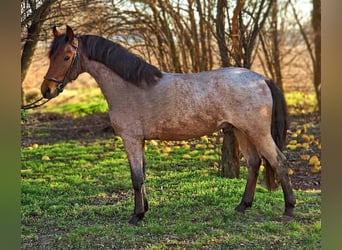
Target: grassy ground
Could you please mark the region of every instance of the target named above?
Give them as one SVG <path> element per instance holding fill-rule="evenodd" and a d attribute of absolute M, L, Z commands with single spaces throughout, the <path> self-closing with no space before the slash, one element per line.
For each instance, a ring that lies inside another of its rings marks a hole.
<path fill-rule="evenodd" d="M 148 144 L 146 153 L 149 164 L 147 172 L 147 188 L 150 210 L 138 228 L 127 223 L 133 209 L 133 194 L 129 174 L 129 168 L 121 141 L 118 137 L 116 140 L 101 140 L 85 144 L 75 141 L 63 142 L 52 145 L 36 145 L 22 150 L 22 237 L 23 249 L 136 249 L 141 248 L 160 249 L 171 248 L 180 249 L 184 248 L 237 249 L 320 249 L 320 191 L 296 191 L 298 203 L 295 220 L 291 222 L 282 220 L 283 204 L 283 197 L 281 190 L 271 193 L 258 184 L 254 206 L 244 215 L 237 214 L 234 209 L 240 200 L 245 184 L 245 178 L 229 180 L 219 177 L 216 165 L 217 154 L 205 148 L 206 143 L 197 142 L 197 149 L 191 149 L 188 143 L 168 145 L 164 143 L 163 147 L 152 142 Z M 242 178 L 247 174 L 242 167 Z"/>
<path fill-rule="evenodd" d="M 223 179 L 218 174 L 219 151 L 214 142 L 215 137 L 203 137 L 196 141 L 172 143 L 155 141 L 148 142 L 146 146 L 147 168 L 147 181 L 146 185 L 150 207 L 144 219 L 138 227 L 129 225 L 128 221 L 133 210 L 133 194 L 127 157 L 120 138 L 116 137 L 111 139 L 99 137 L 93 140 L 62 140 L 52 143 L 33 144 L 22 148 L 22 249 L 29 249 L 321 249 L 321 194 L 320 190 L 295 190 L 297 201 L 294 221 L 284 220 L 281 215 L 284 208 L 282 190 L 270 193 L 258 183 L 254 205 L 243 215 L 237 214 L 234 209 L 241 199 L 245 184 L 246 170 L 241 168 L 241 179 Z M 84 98 L 75 104 L 69 102 L 48 106 L 44 111 L 57 112 L 67 112 L 75 116 L 82 116 L 106 109 L 106 105 L 96 89 L 83 94 Z M 287 95 L 291 113 L 296 114 L 313 109 L 312 96 L 292 93 Z M 35 136 L 44 138 L 48 135 L 37 128 Z M 23 129 L 23 135 L 33 131 Z M 296 142 L 295 147 L 302 146 Z"/>

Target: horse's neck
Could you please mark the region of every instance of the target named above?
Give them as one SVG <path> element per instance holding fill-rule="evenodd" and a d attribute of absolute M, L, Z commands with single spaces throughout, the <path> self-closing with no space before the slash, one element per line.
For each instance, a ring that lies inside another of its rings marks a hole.
<path fill-rule="evenodd" d="M 110 69 L 103 64 L 93 60 L 85 59 L 83 66 L 83 70 L 91 75 L 95 79 L 107 101 L 110 106 L 114 106 L 122 102 L 122 98 L 129 98 L 128 96 L 123 96 L 123 92 L 125 94 L 129 93 L 131 94 L 135 92 L 134 88 L 128 83 L 123 80 L 120 76 L 115 73 Z"/>

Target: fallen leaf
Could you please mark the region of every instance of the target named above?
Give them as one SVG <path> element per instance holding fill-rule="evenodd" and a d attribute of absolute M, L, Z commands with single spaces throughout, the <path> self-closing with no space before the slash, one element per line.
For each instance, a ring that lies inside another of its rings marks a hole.
<path fill-rule="evenodd" d="M 305 154 L 300 156 L 301 160 L 309 160 L 310 159 L 310 155 Z"/>
<path fill-rule="evenodd" d="M 265 166 L 263 165 L 260 166 L 260 171 L 264 171 L 265 170 Z"/>
<path fill-rule="evenodd" d="M 161 150 L 165 153 L 167 153 L 172 151 L 171 147 L 165 147 Z"/>
<path fill-rule="evenodd" d="M 159 155 L 162 157 L 167 158 L 171 157 L 170 156 L 169 153 L 165 152 Z"/>
<path fill-rule="evenodd" d="M 290 176 L 294 174 L 294 171 L 290 168 L 288 168 L 288 175 L 290 175 Z"/>
<path fill-rule="evenodd" d="M 44 161 L 50 161 L 51 160 L 49 156 L 45 155 L 44 156 L 43 155 L 41 159 Z"/>
<path fill-rule="evenodd" d="M 297 140 L 291 140 L 289 143 L 289 145 L 296 145 L 297 144 Z"/>
<path fill-rule="evenodd" d="M 158 144 L 158 142 L 154 140 L 150 140 L 149 143 L 149 144 L 153 146 L 157 146 Z"/>
<path fill-rule="evenodd" d="M 206 143 L 208 143 L 208 137 L 207 136 L 203 136 L 199 139 L 202 139 L 200 140 Z"/>
<path fill-rule="evenodd" d="M 309 165 L 319 166 L 320 164 L 320 162 L 317 155 L 315 155 L 311 157 L 308 164 Z"/>
<path fill-rule="evenodd" d="M 294 133 L 289 137 L 293 138 L 297 138 L 298 136 L 298 134 L 296 133 Z"/>
<path fill-rule="evenodd" d="M 311 172 L 313 173 L 317 173 L 321 172 L 321 166 L 317 165 L 316 165 L 312 167 L 311 168 Z"/>
<path fill-rule="evenodd" d="M 189 153 L 192 155 L 194 155 L 199 153 L 199 151 L 198 150 L 194 150 Z"/>
<path fill-rule="evenodd" d="M 304 142 L 309 142 L 310 141 L 310 137 L 308 135 L 304 134 L 301 136 L 301 137 Z"/>
<path fill-rule="evenodd" d="M 191 159 L 191 156 L 189 154 L 185 154 L 181 157 L 184 159 Z"/>
<path fill-rule="evenodd" d="M 297 145 L 287 145 L 286 148 L 291 150 L 295 150 L 297 147 Z"/>
<path fill-rule="evenodd" d="M 205 155 L 201 155 L 199 158 L 200 161 L 205 161 L 206 160 L 206 156 Z"/>

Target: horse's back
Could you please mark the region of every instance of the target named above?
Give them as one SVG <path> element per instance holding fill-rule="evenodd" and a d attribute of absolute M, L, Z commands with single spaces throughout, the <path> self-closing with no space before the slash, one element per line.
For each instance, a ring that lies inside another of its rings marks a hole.
<path fill-rule="evenodd" d="M 270 123 L 270 119 L 272 110 L 272 97 L 269 89 L 265 81 L 266 78 L 248 69 L 232 67 L 192 74 L 175 74 L 165 73 L 159 84 L 154 87 L 155 89 L 151 90 L 148 103 L 149 110 L 149 114 L 144 117 L 145 130 L 150 138 L 158 136 L 158 139 L 166 139 L 171 140 L 184 139 L 202 135 L 216 131 L 229 123 L 245 131 L 252 130 L 251 126 L 254 125 L 257 130 L 266 125 L 260 124 L 260 119 L 264 119 L 261 123 Z"/>

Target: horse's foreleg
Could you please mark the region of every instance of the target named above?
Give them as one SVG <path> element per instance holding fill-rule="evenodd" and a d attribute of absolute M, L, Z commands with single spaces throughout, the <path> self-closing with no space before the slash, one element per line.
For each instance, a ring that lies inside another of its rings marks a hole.
<path fill-rule="evenodd" d="M 252 206 L 253 201 L 257 182 L 258 174 L 261 162 L 261 160 L 253 144 L 249 141 L 245 135 L 236 130 L 235 129 L 235 134 L 238 139 L 241 151 L 246 159 L 248 170 L 248 174 L 247 181 L 244 193 L 240 204 L 236 207 L 236 211 L 242 213 L 248 208 Z"/>
<path fill-rule="evenodd" d="M 130 223 L 136 225 L 138 221 L 142 219 L 144 215 L 148 208 L 148 204 L 145 192 L 144 184 L 145 180 L 145 173 L 144 150 L 144 140 L 137 139 L 131 138 L 123 138 L 124 143 L 128 158 L 130 166 L 131 172 L 131 177 L 134 190 L 134 194 L 135 202 L 134 212 L 129 222 Z"/>
<path fill-rule="evenodd" d="M 254 199 L 255 190 L 257 182 L 259 171 L 261 160 L 259 156 L 258 156 L 256 152 L 249 152 L 253 154 L 245 155 L 246 161 L 247 159 L 248 174 L 246 186 L 245 191 L 242 197 L 240 204 L 235 209 L 237 212 L 244 213 L 246 209 L 247 208 L 251 207 Z"/>
<path fill-rule="evenodd" d="M 255 193 L 258 175 L 259 170 L 261 161 L 260 159 L 256 159 L 252 161 L 254 162 L 247 162 L 248 166 L 248 174 L 247 181 L 244 193 L 241 201 L 240 204 L 236 207 L 236 211 L 242 213 L 248 208 L 251 207 L 254 199 L 254 195 Z"/>

